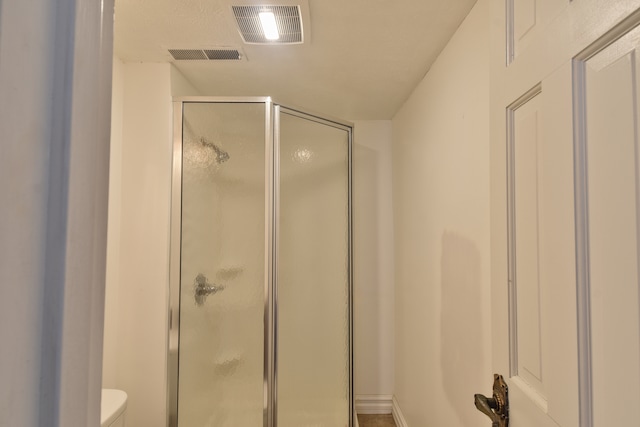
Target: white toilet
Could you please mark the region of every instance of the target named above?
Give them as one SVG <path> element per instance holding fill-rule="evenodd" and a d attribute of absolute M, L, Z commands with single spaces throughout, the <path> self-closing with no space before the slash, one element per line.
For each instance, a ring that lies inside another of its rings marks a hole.
<path fill-rule="evenodd" d="M 125 427 L 125 418 L 127 402 L 127 395 L 124 391 L 112 389 L 102 389 L 101 408 L 101 427 Z"/>

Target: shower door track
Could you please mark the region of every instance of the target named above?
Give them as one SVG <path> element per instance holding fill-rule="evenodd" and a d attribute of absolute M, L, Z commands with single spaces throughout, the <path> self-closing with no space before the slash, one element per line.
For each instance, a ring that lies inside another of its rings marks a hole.
<path fill-rule="evenodd" d="M 178 368 L 179 356 L 174 359 L 169 357 L 170 349 L 179 349 L 181 244 L 182 198 L 182 146 L 183 106 L 187 103 L 257 103 L 265 104 L 265 204 L 267 211 L 265 229 L 265 246 L 266 250 L 264 296 L 264 382 L 263 427 L 277 427 L 277 376 L 278 278 L 278 241 L 280 185 L 278 179 L 279 175 L 280 119 L 282 113 L 344 130 L 348 133 L 348 293 L 349 407 L 349 427 L 355 427 L 353 335 L 353 216 L 352 208 L 353 164 L 353 124 L 345 121 L 306 111 L 299 108 L 288 107 L 273 101 L 270 97 L 193 97 L 173 97 L 173 143 L 170 244 L 169 314 L 167 360 L 167 427 L 178 427 Z"/>

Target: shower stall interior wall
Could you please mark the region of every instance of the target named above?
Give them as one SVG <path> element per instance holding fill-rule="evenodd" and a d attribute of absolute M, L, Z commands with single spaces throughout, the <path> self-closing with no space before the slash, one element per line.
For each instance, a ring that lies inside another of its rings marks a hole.
<path fill-rule="evenodd" d="M 171 275 L 168 410 L 170 427 L 295 427 L 306 426 L 353 427 L 351 175 L 352 125 L 308 114 L 273 103 L 270 98 L 182 98 L 174 101 L 174 152 L 172 202 Z"/>

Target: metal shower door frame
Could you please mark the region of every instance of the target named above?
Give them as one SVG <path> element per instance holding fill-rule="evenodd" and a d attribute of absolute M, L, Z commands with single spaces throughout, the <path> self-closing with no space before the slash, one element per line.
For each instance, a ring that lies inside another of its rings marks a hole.
<path fill-rule="evenodd" d="M 343 130 L 348 133 L 348 298 L 349 388 L 349 427 L 355 426 L 354 411 L 353 309 L 353 227 L 352 202 L 353 124 L 348 122 L 309 112 L 296 108 L 287 107 L 275 102 L 269 97 L 174 97 L 173 102 L 173 141 L 169 283 L 169 299 L 168 304 L 169 316 L 167 348 L 167 427 L 177 427 L 179 362 L 180 306 L 182 192 L 182 156 L 184 103 L 236 103 L 241 104 L 260 103 L 265 105 L 265 207 L 267 211 L 265 217 L 264 339 L 263 372 L 264 393 L 263 404 L 263 427 L 277 427 L 277 351 L 278 301 L 278 241 L 280 184 L 278 179 L 280 168 L 279 156 L 280 146 L 280 115 L 286 114 Z M 175 357 L 171 356 L 171 349 L 175 349 Z"/>
<path fill-rule="evenodd" d="M 303 111 L 302 109 L 289 107 L 274 103 L 274 124 L 273 135 L 274 179 L 280 177 L 280 119 L 282 114 L 289 115 L 346 131 L 348 135 L 348 265 L 348 312 L 349 378 L 349 427 L 355 426 L 354 413 L 355 409 L 354 404 L 353 317 L 353 227 L 352 201 L 353 127 L 352 123 L 330 118 L 326 116 Z M 278 293 L 277 278 L 279 254 L 278 230 L 280 217 L 280 186 L 277 180 L 274 186 L 273 226 L 274 236 L 272 249 L 274 256 L 272 267 L 273 281 L 273 313 L 274 331 L 277 331 L 278 321 Z M 277 408 L 278 404 L 277 395 L 278 368 L 277 351 L 272 354 L 274 358 L 273 365 L 274 373 L 270 394 L 273 398 L 273 417 L 270 424 L 265 424 L 265 427 L 277 427 Z M 274 349 L 277 348 L 277 333 L 274 339 Z"/>

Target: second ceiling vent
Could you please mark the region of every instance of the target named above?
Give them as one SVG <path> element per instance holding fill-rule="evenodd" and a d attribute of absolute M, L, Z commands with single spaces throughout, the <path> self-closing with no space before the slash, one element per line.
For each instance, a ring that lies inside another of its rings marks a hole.
<path fill-rule="evenodd" d="M 232 6 L 233 11 L 239 31 L 245 43 L 250 44 L 300 44 L 304 42 L 303 25 L 301 9 L 299 5 L 245 5 L 243 6 Z M 272 14 L 275 19 L 275 24 L 278 35 L 277 39 L 269 38 L 265 34 L 265 30 L 263 22 L 260 17 L 265 14 Z"/>
<path fill-rule="evenodd" d="M 168 49 L 170 53 L 175 60 L 242 60 L 242 55 L 237 49 Z"/>

